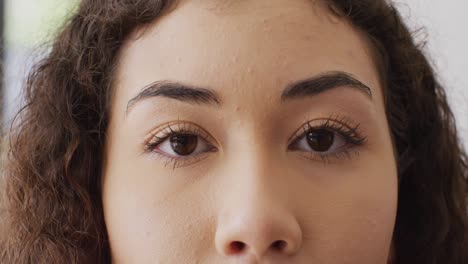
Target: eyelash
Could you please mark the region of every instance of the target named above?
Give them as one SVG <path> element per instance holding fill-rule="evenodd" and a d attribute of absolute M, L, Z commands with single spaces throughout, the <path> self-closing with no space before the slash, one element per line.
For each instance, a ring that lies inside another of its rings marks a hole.
<path fill-rule="evenodd" d="M 202 160 L 205 154 L 216 151 L 216 147 L 209 143 L 215 141 L 207 132 L 190 122 L 182 121 L 180 122 L 172 122 L 167 124 L 161 129 L 150 135 L 150 139 L 145 141 L 143 148 L 144 153 L 149 154 L 154 154 L 165 161 L 165 166 L 171 165 L 173 169 L 191 164 Z M 336 152 L 325 154 L 319 154 L 312 152 L 305 152 L 301 155 L 306 158 L 313 160 L 319 160 L 325 163 L 329 163 L 334 160 L 339 160 L 347 158 L 351 158 L 351 154 L 359 154 L 359 151 L 355 148 L 364 145 L 367 141 L 367 137 L 361 132 L 360 125 L 346 118 L 332 115 L 328 118 L 324 119 L 318 119 L 307 121 L 293 136 L 289 141 L 288 146 L 288 150 L 290 150 L 290 146 L 314 130 L 324 129 L 336 133 L 344 138 L 346 146 Z M 198 136 L 207 142 L 212 147 L 211 151 L 186 158 L 182 157 L 174 157 L 163 154 L 155 150 L 158 146 L 166 140 L 176 135 L 186 134 Z M 313 125 L 316 121 L 321 123 Z M 163 134 L 160 136 L 157 134 Z"/>
<path fill-rule="evenodd" d="M 364 135 L 360 128 L 360 124 L 344 117 L 340 117 L 339 115 L 332 115 L 325 119 L 318 119 L 307 121 L 295 134 L 289 142 L 288 147 L 296 143 L 310 132 L 323 129 L 336 133 L 343 137 L 346 143 L 346 146 L 335 152 L 324 154 L 320 154 L 312 152 L 303 152 L 301 155 L 306 158 L 313 160 L 319 160 L 327 164 L 335 160 L 341 160 L 346 158 L 350 159 L 352 154 L 358 155 L 360 151 L 356 148 L 362 146 L 367 142 L 367 136 Z M 321 123 L 314 125 L 311 124 L 317 122 Z"/>
<path fill-rule="evenodd" d="M 149 154 L 153 154 L 165 161 L 165 166 L 172 165 L 173 169 L 194 163 L 201 160 L 206 153 L 201 154 L 191 157 L 187 158 L 181 157 L 174 157 L 163 154 L 155 150 L 161 143 L 175 135 L 186 134 L 193 135 L 201 137 L 204 141 L 214 141 L 210 135 L 202 129 L 195 125 L 190 122 L 184 121 L 179 121 L 177 122 L 172 122 L 167 124 L 161 129 L 156 131 L 144 145 L 144 153 Z M 215 151 L 215 147 L 212 146 L 211 152 Z M 162 134 L 162 136 L 157 136 L 158 134 Z"/>

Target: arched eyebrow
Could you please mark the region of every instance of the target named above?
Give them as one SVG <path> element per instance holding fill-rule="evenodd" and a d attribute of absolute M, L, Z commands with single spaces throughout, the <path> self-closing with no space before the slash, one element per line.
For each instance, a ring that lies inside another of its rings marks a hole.
<path fill-rule="evenodd" d="M 127 115 L 133 106 L 142 100 L 154 97 L 163 97 L 191 104 L 198 104 L 216 106 L 221 106 L 221 99 L 217 92 L 209 88 L 198 87 L 168 80 L 163 80 L 154 82 L 144 87 L 136 96 L 129 100 L 126 110 Z M 363 93 L 372 99 L 372 92 L 369 87 L 348 73 L 339 71 L 328 72 L 303 80 L 295 82 L 287 86 L 283 91 L 281 95 L 281 102 L 308 97 L 316 96 L 328 90 L 342 87 L 354 89 Z"/>
<path fill-rule="evenodd" d="M 354 77 L 350 74 L 343 72 L 336 71 L 334 72 L 329 72 L 307 79 L 296 82 L 291 84 L 286 87 L 282 93 L 281 97 L 281 101 L 286 101 L 299 98 L 314 96 L 331 89 L 343 87 L 355 89 L 366 94 L 372 100 L 372 92 L 370 88 L 366 85 Z"/>
<path fill-rule="evenodd" d="M 207 88 L 203 88 L 172 81 L 164 80 L 154 82 L 144 87 L 136 96 L 129 100 L 126 110 L 127 114 L 136 103 L 145 99 L 156 97 L 163 97 L 177 100 L 183 102 L 194 104 L 216 105 L 220 105 L 220 98 L 214 90 Z"/>

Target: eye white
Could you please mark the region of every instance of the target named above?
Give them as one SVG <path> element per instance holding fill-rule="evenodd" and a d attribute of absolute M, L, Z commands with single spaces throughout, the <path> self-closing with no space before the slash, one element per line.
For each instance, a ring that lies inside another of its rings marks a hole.
<path fill-rule="evenodd" d="M 302 136 L 302 138 L 295 143 L 295 145 L 294 149 L 296 149 L 307 152 L 313 152 L 323 154 L 333 153 L 338 151 L 347 144 L 346 140 L 339 132 L 329 131 L 334 134 L 333 142 L 329 149 L 326 151 L 318 151 L 313 149 L 309 144 L 307 138 L 307 134 L 309 133 L 313 133 L 313 131 L 309 132 Z"/>
<path fill-rule="evenodd" d="M 211 147 L 211 145 L 207 143 L 204 139 L 199 136 L 197 136 L 197 145 L 194 151 L 188 155 L 181 155 L 175 152 L 172 147 L 171 144 L 170 139 L 176 135 L 174 135 L 169 137 L 159 144 L 157 148 L 160 151 L 170 155 L 170 156 L 183 157 L 194 156 L 201 153 L 206 152 L 208 152 Z"/>

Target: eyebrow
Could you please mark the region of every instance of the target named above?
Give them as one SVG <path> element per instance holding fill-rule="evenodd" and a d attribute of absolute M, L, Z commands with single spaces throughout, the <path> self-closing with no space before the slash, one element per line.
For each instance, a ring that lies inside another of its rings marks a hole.
<path fill-rule="evenodd" d="M 216 105 L 220 105 L 220 101 L 219 97 L 216 92 L 210 89 L 206 88 L 202 88 L 173 81 L 164 80 L 154 82 L 146 86 L 134 97 L 128 102 L 126 112 L 128 113 L 131 108 L 138 102 L 148 98 L 157 97 L 163 97 L 177 100 L 183 102 L 194 104 Z"/>
<path fill-rule="evenodd" d="M 287 86 L 283 92 L 281 96 L 281 101 L 286 101 L 288 100 L 306 97 L 315 96 L 328 90 L 343 87 L 354 89 L 358 91 L 362 92 L 370 98 L 368 99 L 372 99 L 372 92 L 370 88 L 366 85 L 348 73 L 336 71 L 334 72 L 329 72 L 307 79 L 299 81 Z"/>
<path fill-rule="evenodd" d="M 197 87 L 195 86 L 167 80 L 163 80 L 154 82 L 144 87 L 136 96 L 129 100 L 126 110 L 127 114 L 135 104 L 145 99 L 156 97 L 163 97 L 191 104 L 207 105 L 216 106 L 221 106 L 221 101 L 220 96 L 213 90 L 209 88 Z M 287 86 L 283 91 L 281 95 L 281 102 L 307 97 L 315 96 L 328 90 L 343 87 L 354 89 L 363 93 L 372 99 L 372 93 L 369 87 L 348 73 L 339 71 L 334 71 L 325 73 L 306 79 L 295 82 Z"/>

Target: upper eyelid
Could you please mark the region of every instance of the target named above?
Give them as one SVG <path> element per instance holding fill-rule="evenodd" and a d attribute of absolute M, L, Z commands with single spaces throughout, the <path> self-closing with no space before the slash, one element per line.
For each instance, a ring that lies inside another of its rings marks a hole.
<path fill-rule="evenodd" d="M 367 142 L 367 135 L 363 134 L 362 133 L 360 128 L 361 124 L 353 121 L 345 117 L 341 118 L 338 116 L 335 117 L 331 116 L 328 118 L 323 118 L 313 119 L 306 122 L 289 138 L 288 142 L 288 146 L 304 136 L 308 130 L 316 128 L 327 127 L 338 133 L 343 134 L 346 132 L 354 132 L 354 135 L 342 135 L 348 138 L 347 140 L 355 141 L 355 144 Z M 315 126 L 310 124 L 316 121 L 320 121 L 320 124 Z M 347 131 L 343 131 L 346 129 Z"/>
<path fill-rule="evenodd" d="M 155 137 L 167 129 L 171 129 L 171 132 L 164 132 L 167 135 L 171 133 L 172 132 L 179 133 L 182 131 L 186 130 L 190 132 L 195 133 L 200 136 L 207 140 L 214 141 L 217 145 L 218 143 L 215 138 L 204 129 L 200 126 L 190 121 L 179 120 L 177 121 L 172 121 L 162 125 L 158 126 L 158 128 L 152 130 L 145 138 L 144 143 L 147 144 L 154 140 Z M 183 126 L 185 127 L 181 128 L 174 129 L 170 126 Z M 189 129 L 185 128 L 187 127 L 191 128 Z"/>
<path fill-rule="evenodd" d="M 305 117 L 299 128 L 296 128 L 295 132 L 287 139 L 288 145 L 298 137 L 303 135 L 307 130 L 309 128 L 314 128 L 323 127 L 324 124 L 335 124 L 330 127 L 336 127 L 345 128 L 351 130 L 357 129 L 357 136 L 361 136 L 367 139 L 367 135 L 361 135 L 361 123 L 346 115 L 341 113 L 333 112 L 327 116 L 321 117 L 320 118 L 309 116 Z M 194 122 L 178 118 L 177 120 L 174 120 L 164 123 L 156 128 L 152 129 L 145 137 L 144 144 L 150 142 L 154 139 L 156 135 L 167 129 L 171 129 L 171 127 L 177 127 L 179 129 L 174 129 L 176 133 L 183 129 L 181 129 L 179 127 L 188 128 L 189 132 L 195 130 L 205 139 L 219 146 L 219 143 L 214 136 L 212 136 L 209 132 L 199 125 Z M 310 125 L 315 122 L 321 122 L 317 125 Z"/>

